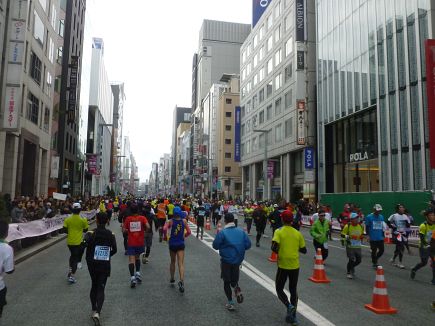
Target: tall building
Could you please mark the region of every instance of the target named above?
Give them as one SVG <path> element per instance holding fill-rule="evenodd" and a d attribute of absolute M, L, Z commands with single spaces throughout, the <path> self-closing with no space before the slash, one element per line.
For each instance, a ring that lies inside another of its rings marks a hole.
<path fill-rule="evenodd" d="M 171 190 L 174 191 L 177 185 L 176 169 L 177 163 L 177 148 L 178 144 L 177 139 L 177 131 L 180 124 L 189 123 L 190 125 L 191 119 L 191 108 L 175 106 L 173 113 L 172 141 L 171 150 L 171 167 L 170 180 Z"/>
<path fill-rule="evenodd" d="M 203 155 L 204 149 L 200 143 L 201 132 L 200 119 L 202 112 L 203 101 L 213 84 L 218 83 L 223 74 L 239 73 L 240 69 L 240 49 L 243 43 L 251 31 L 251 25 L 245 24 L 227 22 L 208 20 L 204 20 L 200 30 L 199 37 L 198 52 L 194 55 L 192 71 L 192 104 L 196 104 L 192 109 L 194 113 L 192 120 L 190 149 L 191 153 L 190 172 L 194 179 L 194 183 L 193 192 L 201 192 L 203 185 L 202 177 L 198 172 L 192 169 Z"/>
<path fill-rule="evenodd" d="M 123 128 L 124 105 L 126 98 L 124 90 L 124 83 L 112 83 L 111 87 L 114 99 L 113 104 L 113 118 L 112 151 L 111 176 L 111 180 L 115 193 L 119 193 L 120 191 L 121 166 L 122 150 Z"/>
<path fill-rule="evenodd" d="M 0 20 L 3 20 L 0 29 L 4 29 L 0 43 L 3 44 L 3 57 L 0 70 L 1 74 L 0 95 L 2 102 L 1 108 L 2 124 L 0 134 L 0 192 L 13 195 L 28 195 L 33 196 L 46 195 L 48 191 L 49 167 L 49 159 L 51 144 L 51 125 L 53 110 L 53 102 L 57 32 L 59 6 L 57 1 L 51 3 L 45 0 L 33 1 L 22 0 L 20 1 L 1 1 L 0 7 L 4 10 L 0 14 Z"/>
<path fill-rule="evenodd" d="M 427 74 L 424 43 L 426 39 L 434 38 L 433 21 L 434 2 L 427 0 L 377 0 L 349 1 L 340 0 L 332 1 L 317 0 L 317 41 L 318 45 L 317 74 L 318 119 L 319 193 L 422 190 L 435 188 L 435 169 L 430 167 L 430 152 L 435 146 L 429 143 L 429 128 L 434 128 L 435 120 L 429 124 L 426 85 Z"/>
<path fill-rule="evenodd" d="M 241 159 L 243 196 L 256 199 L 273 199 L 283 198 L 289 201 L 295 201 L 303 197 L 313 197 L 315 193 L 315 171 L 305 158 L 314 150 L 316 130 L 315 71 L 315 24 L 314 1 L 294 0 L 271 1 L 241 48 Z"/>
<path fill-rule="evenodd" d="M 177 145 L 176 149 L 177 149 L 175 161 L 175 178 L 176 182 L 175 187 L 176 185 L 174 192 L 176 193 L 180 193 L 180 181 L 184 180 L 179 178 L 182 176 L 183 167 L 186 163 L 185 161 L 184 163 L 185 157 L 180 156 L 182 152 L 184 152 L 183 146 L 185 146 L 185 142 L 184 144 L 183 139 L 186 135 L 186 132 L 189 131 L 189 136 L 190 134 L 190 121 L 188 122 L 184 122 L 179 124 L 177 130 L 176 137 L 177 135 Z M 189 162 L 191 161 L 187 161 L 187 163 Z M 189 143 L 188 141 L 187 146 Z"/>
<path fill-rule="evenodd" d="M 108 186 L 110 188 L 110 167 L 112 156 L 113 111 L 113 96 L 104 62 L 104 41 L 100 38 L 94 38 L 92 46 L 91 76 L 90 81 L 90 90 L 88 120 L 88 139 L 87 148 L 88 172 L 90 162 L 95 168 L 91 171 L 92 177 L 90 188 L 91 195 L 101 195 L 106 192 Z"/>

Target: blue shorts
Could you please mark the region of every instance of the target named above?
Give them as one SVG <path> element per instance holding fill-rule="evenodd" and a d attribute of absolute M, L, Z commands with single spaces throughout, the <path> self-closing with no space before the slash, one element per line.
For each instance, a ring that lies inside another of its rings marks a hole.
<path fill-rule="evenodd" d="M 135 256 L 139 255 L 145 251 L 143 246 L 128 246 L 127 248 L 126 255 L 131 256 Z"/>

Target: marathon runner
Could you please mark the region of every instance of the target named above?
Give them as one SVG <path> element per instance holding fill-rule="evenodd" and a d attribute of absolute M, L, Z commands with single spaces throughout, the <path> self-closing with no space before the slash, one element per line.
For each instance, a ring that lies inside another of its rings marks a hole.
<path fill-rule="evenodd" d="M 165 224 L 167 216 L 166 215 L 166 206 L 163 199 L 160 199 L 159 203 L 157 206 L 157 213 L 156 228 L 158 228 L 159 234 L 159 242 L 162 242 L 163 236 L 163 227 Z"/>
<path fill-rule="evenodd" d="M 350 223 L 345 225 L 341 233 L 341 236 L 346 247 L 346 253 L 349 260 L 347 264 L 347 279 L 353 279 L 355 275 L 355 267 L 361 263 L 362 255 L 362 240 L 364 236 L 364 229 L 359 223 L 359 217 L 357 213 L 351 213 L 350 218 Z"/>
<path fill-rule="evenodd" d="M 201 240 L 203 240 L 204 227 L 204 223 L 206 216 L 207 218 L 206 213 L 207 213 L 205 208 L 202 204 L 202 200 L 198 200 L 198 208 L 197 206 L 194 212 L 194 215 L 196 219 L 197 225 L 197 231 L 196 238 L 200 237 L 199 236 L 199 232 L 201 232 Z"/>
<path fill-rule="evenodd" d="M 382 206 L 379 204 L 375 204 L 373 208 L 373 213 L 369 214 L 365 220 L 366 232 L 370 243 L 372 264 L 373 268 L 376 270 L 378 266 L 378 262 L 379 258 L 383 255 L 384 251 L 384 216 L 381 214 L 382 210 Z"/>
<path fill-rule="evenodd" d="M 390 261 L 393 265 L 398 267 L 404 270 L 405 267 L 402 262 L 404 250 L 405 248 L 405 244 L 408 240 L 406 234 L 407 229 L 411 226 L 408 217 L 405 213 L 405 206 L 399 203 L 396 207 L 396 213 L 390 216 L 387 222 L 388 226 L 393 229 L 393 240 L 396 246 L 393 258 L 390 259 Z M 395 259 L 399 256 L 399 262 L 400 263 L 396 264 Z"/>

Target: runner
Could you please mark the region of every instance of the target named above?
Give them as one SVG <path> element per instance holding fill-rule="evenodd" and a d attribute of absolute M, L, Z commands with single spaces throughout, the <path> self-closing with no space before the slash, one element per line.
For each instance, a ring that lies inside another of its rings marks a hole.
<path fill-rule="evenodd" d="M 396 213 L 390 216 L 387 222 L 388 226 L 393 229 L 393 240 L 396 246 L 393 258 L 390 259 L 390 261 L 393 265 L 398 267 L 404 270 L 405 267 L 402 262 L 404 250 L 405 248 L 405 244 L 408 240 L 406 235 L 406 231 L 410 225 L 409 220 L 405 212 L 405 206 L 399 203 L 396 207 Z M 399 256 L 399 262 L 400 263 L 396 264 L 395 259 Z"/>
<path fill-rule="evenodd" d="M 145 254 L 142 254 L 142 263 L 145 264 L 149 263 L 149 257 L 152 245 L 153 233 L 153 223 L 155 220 L 155 214 L 153 209 L 149 203 L 145 203 L 144 209 L 143 210 L 144 214 L 147 219 L 149 224 L 150 224 L 150 228 L 145 231 L 145 248 L 146 246 Z"/>
<path fill-rule="evenodd" d="M 322 257 L 324 262 L 328 256 L 328 243 L 329 223 L 325 217 L 325 212 L 321 208 L 318 212 L 319 218 L 314 222 L 310 229 L 310 233 L 313 238 L 313 244 L 316 251 L 319 247 L 322 251 Z"/>
<path fill-rule="evenodd" d="M 85 242 L 87 247 L 86 254 L 86 259 L 88 268 L 92 283 L 90 293 L 90 297 L 92 309 L 92 314 L 91 316 L 96 326 L 100 325 L 100 315 L 105 297 L 104 293 L 108 277 L 110 276 L 111 266 L 110 259 L 117 251 L 116 239 L 113 233 L 105 228 L 109 216 L 103 212 L 99 212 L 96 218 L 97 228 L 85 234 Z"/>
<path fill-rule="evenodd" d="M 157 206 L 157 211 L 156 230 L 158 227 L 159 235 L 159 242 L 162 242 L 163 238 L 163 227 L 165 224 L 167 216 L 166 215 L 166 206 L 163 199 L 160 199 L 159 203 Z"/>
<path fill-rule="evenodd" d="M 14 255 L 12 247 L 7 244 L 5 239 L 7 238 L 9 226 L 7 222 L 0 220 L 0 318 L 2 317 L 3 309 L 6 304 L 7 304 L 6 300 L 7 288 L 4 281 L 4 273 L 11 274 L 14 272 Z"/>
<path fill-rule="evenodd" d="M 375 204 L 373 208 L 373 212 L 367 216 L 365 220 L 366 230 L 367 236 L 370 243 L 372 264 L 373 268 L 376 270 L 378 266 L 378 262 L 379 258 L 383 255 L 384 251 L 384 224 L 385 224 L 383 215 L 381 215 L 382 210 L 382 206 L 379 204 Z"/>
<path fill-rule="evenodd" d="M 127 251 L 126 253 L 129 257 L 129 266 L 128 264 L 130 275 L 130 287 L 135 288 L 136 284 L 142 282 L 142 278 L 140 272 L 140 262 L 139 257 L 144 251 L 144 244 L 145 232 L 150 226 L 147 220 L 144 216 L 138 214 L 138 207 L 136 203 L 132 203 L 130 209 L 132 215 L 131 215 L 126 218 L 123 225 L 123 232 L 127 234 L 128 242 Z"/>
<path fill-rule="evenodd" d="M 432 239 L 435 232 L 435 210 L 431 209 L 427 209 L 424 213 L 426 221 L 420 225 L 419 230 L 420 242 L 419 251 L 421 262 L 414 266 L 411 271 L 411 279 L 415 279 L 416 272 L 422 267 L 426 266 L 431 256 L 430 253 L 430 244 Z M 432 261 L 432 279 L 431 281 L 432 285 L 435 285 L 435 265 Z"/>
<path fill-rule="evenodd" d="M 359 223 L 359 217 L 357 213 L 351 213 L 350 218 L 350 223 L 345 225 L 341 233 L 341 236 L 346 247 L 346 253 L 349 260 L 347 264 L 347 279 L 353 279 L 355 275 L 355 267 L 361 263 L 362 255 L 362 240 L 364 236 L 364 229 Z"/>
<path fill-rule="evenodd" d="M 199 234 L 200 231 L 201 233 L 201 240 L 203 240 L 204 226 L 204 221 L 207 216 L 206 215 L 206 210 L 204 206 L 202 205 L 202 201 L 200 200 L 198 200 L 198 208 L 197 206 L 194 212 L 194 215 L 196 219 L 197 225 L 197 231 L 196 238 L 198 238 Z"/>
<path fill-rule="evenodd" d="M 83 232 L 88 232 L 88 224 L 87 219 L 81 218 L 79 214 L 81 210 L 81 206 L 79 202 L 72 204 L 72 215 L 64 220 L 63 228 L 59 233 L 67 233 L 67 244 L 70 251 L 69 266 L 69 271 L 67 277 L 70 284 L 76 283 L 75 274 L 77 270 L 77 266 L 81 259 L 83 252 Z"/>
<path fill-rule="evenodd" d="M 264 232 L 266 225 L 267 221 L 266 212 L 265 212 L 263 204 L 261 202 L 254 211 L 252 217 L 253 215 L 254 222 L 256 226 L 257 235 L 256 236 L 256 247 L 260 247 L 260 241 L 261 237 Z"/>
<path fill-rule="evenodd" d="M 168 219 L 171 219 L 173 216 L 173 210 L 175 206 L 173 203 L 172 199 L 170 199 L 168 205 L 166 206 L 167 210 Z"/>
<path fill-rule="evenodd" d="M 281 213 L 281 216 L 283 226 L 275 231 L 272 241 L 272 251 L 278 254 L 278 267 L 276 277 L 276 292 L 279 299 L 287 308 L 286 322 L 296 326 L 298 323 L 296 316 L 297 305 L 298 301 L 297 288 L 300 264 L 299 259 L 299 253 L 306 254 L 307 251 L 304 238 L 300 232 L 292 227 L 293 219 L 293 212 L 286 210 Z M 288 277 L 289 281 L 290 301 L 284 291 L 284 287 Z"/>
<path fill-rule="evenodd" d="M 273 207 L 273 212 L 269 215 L 269 219 L 273 233 L 274 234 L 277 229 L 281 227 L 282 227 L 281 214 L 284 211 L 282 210 L 281 210 L 278 204 L 274 204 Z"/>
<path fill-rule="evenodd" d="M 188 237 L 191 233 L 191 231 L 186 220 L 183 217 L 184 213 L 181 211 L 180 207 L 175 207 L 173 213 L 173 218 L 165 224 L 164 229 L 165 234 L 169 234 L 168 239 L 171 263 L 170 261 L 170 284 L 174 286 L 175 280 L 175 263 L 177 260 L 179 273 L 180 280 L 178 283 L 179 291 L 184 294 L 184 261 L 185 237 Z"/>
<path fill-rule="evenodd" d="M 228 300 L 226 307 L 230 312 L 235 310 L 231 287 L 234 288 L 235 295 L 238 303 L 243 303 L 243 297 L 238 282 L 239 281 L 240 265 L 244 259 L 245 251 L 251 247 L 251 242 L 246 233 L 236 227 L 233 214 L 227 213 L 224 218 L 226 224 L 223 230 L 217 234 L 213 242 L 213 248 L 219 251 L 221 258 L 221 277 L 224 282 L 224 290 Z"/>
<path fill-rule="evenodd" d="M 246 208 L 244 210 L 244 222 L 245 222 L 247 226 L 247 230 L 248 236 L 252 235 L 250 233 L 252 225 L 252 215 L 254 211 L 254 209 L 250 206 L 252 205 L 248 203 Z"/>

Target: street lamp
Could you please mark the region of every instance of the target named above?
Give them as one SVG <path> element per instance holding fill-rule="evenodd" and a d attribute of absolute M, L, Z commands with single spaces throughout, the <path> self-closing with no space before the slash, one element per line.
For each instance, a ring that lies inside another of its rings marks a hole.
<path fill-rule="evenodd" d="M 268 197 L 267 175 L 267 136 L 268 130 L 253 129 L 253 132 L 261 133 L 265 135 L 264 140 L 264 154 L 263 173 L 263 200 L 266 200 Z"/>

